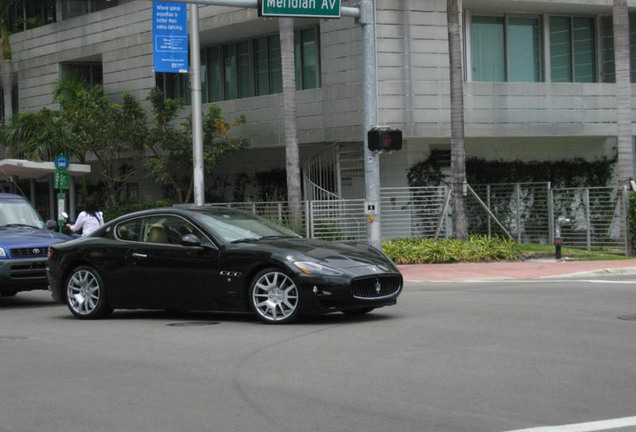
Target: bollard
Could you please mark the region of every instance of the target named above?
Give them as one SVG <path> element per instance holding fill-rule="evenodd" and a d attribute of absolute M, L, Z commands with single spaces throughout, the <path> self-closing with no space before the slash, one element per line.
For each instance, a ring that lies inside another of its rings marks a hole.
<path fill-rule="evenodd" d="M 559 216 L 555 224 L 555 237 L 554 241 L 555 247 L 555 258 L 560 261 L 561 257 L 561 250 L 563 242 L 561 231 L 561 228 L 566 225 L 568 225 L 572 222 L 571 219 L 567 218 L 563 216 Z"/>

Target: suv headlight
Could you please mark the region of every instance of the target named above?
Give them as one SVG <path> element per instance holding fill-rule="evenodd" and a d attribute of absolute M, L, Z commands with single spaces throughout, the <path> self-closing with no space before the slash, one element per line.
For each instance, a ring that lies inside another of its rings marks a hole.
<path fill-rule="evenodd" d="M 0 246 L 0 258 L 7 258 L 7 256 L 6 251 L 2 248 Z"/>
<path fill-rule="evenodd" d="M 314 262 L 306 261 L 295 261 L 293 264 L 300 270 L 305 274 L 316 275 L 335 276 L 339 276 L 344 273 L 339 270 Z"/>

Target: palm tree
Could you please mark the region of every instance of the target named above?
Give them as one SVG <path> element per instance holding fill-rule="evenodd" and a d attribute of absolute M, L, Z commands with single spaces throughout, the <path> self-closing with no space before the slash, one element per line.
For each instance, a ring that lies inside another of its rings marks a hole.
<path fill-rule="evenodd" d="M 10 26 L 12 15 L 16 8 L 23 0 L 2 0 L 0 3 L 0 48 L 1 58 L 0 71 L 3 93 L 3 99 L 4 117 L 6 121 L 9 118 L 12 111 L 12 89 L 13 85 L 12 74 L 12 55 L 9 37 L 10 31 Z"/>
<path fill-rule="evenodd" d="M 283 108 L 284 128 L 288 200 L 290 204 L 290 221 L 293 226 L 300 226 L 301 219 L 300 204 L 301 199 L 299 154 L 297 134 L 295 88 L 296 90 L 294 56 L 294 18 L 279 18 L 279 33 L 281 45 L 281 56 L 283 91 Z"/>
<path fill-rule="evenodd" d="M 630 51 L 629 20 L 626 0 L 613 0 L 613 23 L 616 88 L 617 118 L 618 164 L 618 180 L 621 185 L 628 185 L 630 180 L 634 175 L 634 156 L 631 117 L 632 113 L 631 100 L 630 65 Z"/>
<path fill-rule="evenodd" d="M 464 191 L 464 187 L 466 180 L 466 170 L 465 163 L 466 157 L 464 139 L 464 109 L 462 61 L 461 57 L 460 14 L 458 0 L 447 0 L 447 10 L 450 80 L 451 126 L 451 163 L 453 207 L 453 237 L 460 239 L 467 239 L 468 233 Z"/>

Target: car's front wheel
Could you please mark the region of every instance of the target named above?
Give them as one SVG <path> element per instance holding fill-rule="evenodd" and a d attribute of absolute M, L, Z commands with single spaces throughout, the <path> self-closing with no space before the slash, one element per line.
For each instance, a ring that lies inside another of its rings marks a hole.
<path fill-rule="evenodd" d="M 108 306 L 106 289 L 100 275 L 93 267 L 87 266 L 79 266 L 72 271 L 67 279 L 66 290 L 66 294 L 67 304 L 71 312 L 77 317 L 81 319 L 97 319 L 106 317 L 112 312 L 112 308 Z"/>
<path fill-rule="evenodd" d="M 277 269 L 273 268 L 268 268 L 258 273 L 252 281 L 250 288 L 250 303 L 253 309 L 261 320 L 267 323 L 271 323 L 282 324 L 291 322 L 297 317 L 300 304 L 300 296 L 298 287 L 295 283 L 289 276 Z"/>

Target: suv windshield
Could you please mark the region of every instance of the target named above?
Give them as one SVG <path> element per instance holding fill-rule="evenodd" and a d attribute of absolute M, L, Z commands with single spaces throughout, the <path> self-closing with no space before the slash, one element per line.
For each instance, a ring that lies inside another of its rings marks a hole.
<path fill-rule="evenodd" d="M 2 209 L 0 213 L 0 229 L 4 228 L 19 227 L 27 227 L 44 228 L 45 224 L 37 213 L 28 202 L 18 199 L 2 199 L 0 202 Z"/>

